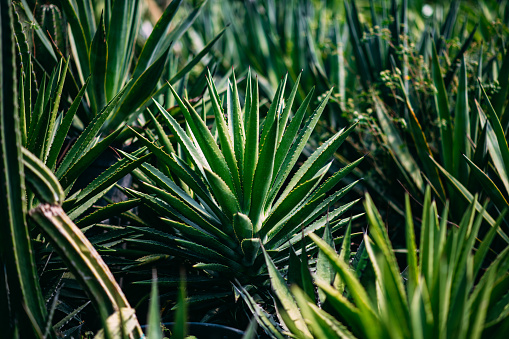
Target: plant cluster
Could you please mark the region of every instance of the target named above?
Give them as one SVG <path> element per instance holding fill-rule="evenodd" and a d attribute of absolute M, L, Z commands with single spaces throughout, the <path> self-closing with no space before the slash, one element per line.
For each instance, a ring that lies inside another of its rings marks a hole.
<path fill-rule="evenodd" d="M 509 202 L 509 51 L 509 1 L 484 1 L 475 5 L 457 0 L 445 4 L 403 0 L 363 1 L 183 1 L 59 0 L 42 2 L 33 0 L 0 0 L 0 227 L 0 322 L 7 338 L 187 338 L 195 321 L 224 325 L 244 330 L 243 337 L 304 338 L 502 338 L 509 329 Z"/>

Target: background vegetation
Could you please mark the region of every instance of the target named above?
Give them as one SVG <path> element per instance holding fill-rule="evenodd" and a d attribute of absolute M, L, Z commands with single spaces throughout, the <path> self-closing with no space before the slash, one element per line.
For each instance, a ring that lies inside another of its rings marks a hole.
<path fill-rule="evenodd" d="M 509 82 L 509 5 L 507 1 L 304 1 L 177 1 L 61 0 L 55 1 L 1 1 L 1 191 L 0 320 L 8 338 L 84 337 L 133 338 L 144 336 L 140 324 L 148 323 L 148 338 L 163 337 L 159 322 L 176 321 L 171 334 L 177 339 L 187 336 L 186 321 L 215 323 L 246 330 L 245 337 L 368 338 L 502 337 L 509 327 L 508 220 L 509 194 L 508 102 Z"/>

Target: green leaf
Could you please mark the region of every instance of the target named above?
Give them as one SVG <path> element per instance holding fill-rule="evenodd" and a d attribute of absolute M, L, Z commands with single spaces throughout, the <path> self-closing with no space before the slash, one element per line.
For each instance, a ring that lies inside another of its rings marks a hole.
<path fill-rule="evenodd" d="M 305 324 L 305 321 L 301 314 L 299 309 L 296 304 L 281 274 L 277 269 L 271 259 L 266 252 L 262 246 L 262 249 L 265 259 L 269 274 L 272 288 L 278 297 L 284 309 L 288 314 L 290 318 L 297 328 L 307 337 L 311 338 L 312 336 Z"/>
<path fill-rule="evenodd" d="M 163 339 L 163 334 L 161 330 L 161 323 L 160 314 L 159 299 L 158 288 L 157 275 L 155 269 L 153 272 L 152 285 L 150 299 L 149 311 L 148 316 L 147 327 L 147 338 L 154 339 Z"/>
<path fill-rule="evenodd" d="M 276 145 L 278 124 L 276 120 L 272 125 L 267 134 L 267 136 L 261 146 L 259 158 L 254 175 L 252 190 L 252 194 L 251 207 L 249 212 L 249 216 L 257 233 L 260 229 L 264 218 L 263 214 L 267 197 L 271 182 L 274 163 L 274 158 Z"/>
<path fill-rule="evenodd" d="M 233 217 L 233 228 L 236 237 L 239 243 L 244 239 L 253 238 L 254 230 L 253 226 L 250 220 L 247 215 L 240 213 L 236 213 Z"/>
<path fill-rule="evenodd" d="M 466 184 L 468 177 L 468 167 L 461 156 L 463 155 L 470 159 L 471 150 L 467 138 L 470 132 L 469 110 L 468 103 L 467 74 L 464 56 L 462 59 L 459 77 L 458 92 L 455 106 L 454 129 L 454 136 L 452 154 L 452 167 L 451 174 L 455 176 L 461 182 Z"/>
<path fill-rule="evenodd" d="M 14 40 L 14 33 L 12 27 L 12 19 L 11 6 L 10 2 L 2 1 L 0 5 L 0 19 L 2 43 L 0 47 L 0 189 L 0 213 L 2 217 L 0 224 L 0 257 L 3 276 L 0 280 L 3 286 L 9 286 L 9 297 L 12 308 L 7 312 L 15 312 L 15 317 L 23 326 L 14 326 L 19 336 L 35 336 L 35 326 L 30 326 L 30 321 L 26 309 L 33 317 L 34 322 L 41 330 L 45 327 L 47 315 L 35 265 L 30 236 L 26 221 L 26 208 L 21 138 L 19 123 L 18 108 L 16 104 L 16 92 L 17 86 L 15 82 L 16 70 Z M 5 334 L 15 336 L 8 326 Z M 2 290 L 2 300 L 8 299 Z M 2 305 L 2 315 L 5 309 Z"/>
<path fill-rule="evenodd" d="M 451 127 L 451 123 L 448 98 L 442 75 L 438 58 L 437 50 L 433 40 L 432 43 L 432 69 L 433 83 L 435 87 L 435 103 L 439 121 L 441 141 L 442 158 L 443 160 L 445 169 L 449 171 L 452 169 L 452 159 L 453 139 Z"/>
<path fill-rule="evenodd" d="M 359 310 L 363 315 L 362 320 L 365 326 L 372 326 L 375 324 L 376 314 L 367 293 L 353 273 L 351 271 L 348 266 L 344 261 L 340 260 L 336 252 L 321 239 L 311 232 L 309 236 L 318 247 L 322 250 L 336 270 L 347 287 Z"/>
<path fill-rule="evenodd" d="M 89 58 L 90 62 L 91 82 L 91 88 L 92 94 L 90 99 L 93 112 L 95 115 L 107 104 L 106 89 L 106 81 L 107 75 L 106 70 L 108 59 L 108 44 L 106 38 L 103 15 L 101 15 L 99 27 L 94 36 L 90 49 L 90 54 Z"/>
<path fill-rule="evenodd" d="M 64 198 L 64 193 L 58 181 L 51 171 L 46 167 L 42 161 L 25 148 L 22 147 L 23 161 L 26 171 L 25 176 L 27 180 L 33 188 L 34 192 L 39 196 L 41 201 L 52 204 L 58 204 L 62 202 Z"/>
<path fill-rule="evenodd" d="M 171 2 L 166 8 L 162 14 L 144 45 L 140 54 L 133 74 L 133 78 L 136 79 L 145 71 L 152 62 L 160 57 L 164 51 L 166 51 L 174 41 L 169 40 L 164 36 L 168 33 L 173 18 L 183 0 L 177 0 Z"/>
<path fill-rule="evenodd" d="M 115 112 L 108 123 L 108 128 L 112 129 L 118 126 L 128 119 L 130 115 L 136 111 L 141 106 L 148 101 L 155 90 L 165 66 L 169 52 L 169 49 L 163 54 L 145 71 L 132 83 L 126 85 L 125 87 L 129 88 L 128 92 L 120 103 L 120 107 Z"/>
<path fill-rule="evenodd" d="M 246 123 L 246 134 L 244 158 L 243 179 L 243 189 L 244 193 L 243 206 L 243 211 L 247 213 L 249 212 L 252 196 L 252 185 L 254 180 L 255 170 L 257 165 L 259 152 L 259 99 L 258 78 L 256 78 L 255 84 L 252 90 L 251 98 L 252 102 L 249 110 L 246 109 L 245 117 Z"/>
<path fill-rule="evenodd" d="M 56 172 L 57 178 L 61 179 L 64 175 L 78 159 L 80 159 L 91 146 L 94 140 L 98 135 L 104 123 L 109 116 L 114 107 L 115 107 L 125 91 L 126 87 L 118 93 L 116 97 L 111 100 L 103 109 L 101 113 L 97 114 L 93 120 L 85 129 L 71 148 L 66 154 Z"/>
<path fill-rule="evenodd" d="M 49 168 L 53 170 L 55 169 L 58 157 L 60 153 L 66 137 L 68 133 L 74 117 L 76 113 L 90 81 L 90 76 L 85 83 L 72 103 L 69 109 L 63 118 L 53 141 L 47 158 L 46 163 Z"/>
<path fill-rule="evenodd" d="M 230 189 L 226 183 L 215 173 L 205 169 L 205 175 L 209 184 L 211 185 L 212 191 L 223 211 L 229 219 L 232 219 L 234 215 L 240 211 L 240 207 L 239 203 L 234 194 Z"/>
<path fill-rule="evenodd" d="M 88 292 L 102 319 L 105 320 L 118 309 L 130 309 L 129 304 L 123 293 L 112 274 L 93 246 L 77 226 L 72 223 L 72 222 L 59 206 L 42 204 L 30 211 L 30 217 L 41 227 L 51 240 L 54 247 L 61 255 L 61 256 L 73 273 L 76 278 Z M 136 320 L 133 326 L 133 332 L 141 337 L 142 331 Z"/>
<path fill-rule="evenodd" d="M 113 1 L 112 16 L 107 29 L 107 64 L 104 65 L 105 69 L 105 96 L 106 100 L 112 99 L 125 82 L 130 68 L 138 26 L 139 7 L 140 3 L 137 1 Z M 109 17 L 104 20 L 108 21 Z"/>

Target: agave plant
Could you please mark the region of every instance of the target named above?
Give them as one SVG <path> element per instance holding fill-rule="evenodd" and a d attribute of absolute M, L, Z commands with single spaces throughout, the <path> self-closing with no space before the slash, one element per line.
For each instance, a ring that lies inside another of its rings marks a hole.
<path fill-rule="evenodd" d="M 282 319 L 290 332 L 298 338 L 440 338 L 444 337 L 471 338 L 503 338 L 509 324 L 509 313 L 500 309 L 507 309 L 509 291 L 507 280 L 509 247 L 505 247 L 485 269 L 485 260 L 490 251 L 490 245 L 495 236 L 498 225 L 494 227 L 478 242 L 479 230 L 483 220 L 482 214 L 476 214 L 475 203 L 470 205 L 459 225 L 448 223 L 448 208 L 439 216 L 428 187 L 425 195 L 420 236 L 420 243 L 417 248 L 414 232 L 414 224 L 408 194 L 406 198 L 406 210 L 407 268 L 401 273 L 385 225 L 368 194 L 364 203 L 369 223 L 369 236 L 364 234 L 364 243 L 376 276 L 374 285 L 366 287 L 360 281 L 343 255 L 338 255 L 330 245 L 314 234 L 309 235 L 332 266 L 332 276 L 337 274 L 344 290 L 331 285 L 332 280 L 316 275 L 314 281 L 321 294 L 321 308 L 298 286 L 288 288 L 270 258 L 266 256 L 273 288 L 281 304 Z"/>
<path fill-rule="evenodd" d="M 29 337 L 54 338 L 58 330 L 88 304 L 75 310 L 54 325 L 53 320 L 58 299 L 58 291 L 47 309 L 36 270 L 34 253 L 29 230 L 27 216 L 42 229 L 54 247 L 61 255 L 76 278 L 88 292 L 99 312 L 106 334 L 111 337 L 113 331 L 126 334 L 133 338 L 140 338 L 143 334 L 134 312 L 108 268 L 90 242 L 62 210 L 61 204 L 64 197 L 64 191 L 50 169 L 38 157 L 23 147 L 20 117 L 16 100 L 16 69 L 12 5 L 3 0 L 0 4 L 1 29 L 5 44 L 2 44 L 2 60 L 0 64 L 1 101 L 0 114 L 0 166 L 2 174 L 2 185 L 0 186 L 1 212 L 7 218 L 1 225 L 0 266 L 2 270 L 0 277 L 2 326 L 6 336 L 13 338 Z M 29 183 L 40 202 L 36 208 L 27 211 L 25 183 Z"/>
<path fill-rule="evenodd" d="M 362 158 L 325 179 L 331 163 L 330 158 L 346 138 L 354 126 L 337 133 L 319 148 L 299 167 L 295 166 L 330 96 L 331 90 L 307 120 L 303 122 L 313 92 L 312 90 L 290 120 L 292 104 L 297 91 L 298 79 L 287 101 L 283 99 L 286 77 L 281 81 L 276 95 L 262 123 L 260 118 L 258 96 L 258 84 L 248 72 L 245 104 L 242 110 L 235 77 L 227 87 L 225 111 L 211 76 L 207 80 L 210 99 L 210 108 L 215 119 L 212 133 L 205 121 L 206 112 L 199 114 L 187 98 L 180 98 L 171 87 L 186 122 L 186 130 L 157 102 L 159 117 L 170 130 L 177 145 L 173 145 L 157 118 L 153 118 L 156 134 L 146 137 L 136 131 L 137 138 L 157 157 L 158 167 L 145 162 L 134 174 L 140 179 L 139 190 L 127 189 L 129 194 L 144 201 L 156 214 L 157 218 L 141 217 L 149 227 L 128 227 L 144 237 L 128 240 L 129 247 L 148 255 L 156 253 L 176 256 L 191 261 L 195 268 L 207 271 L 224 283 L 238 279 L 241 284 L 251 283 L 262 287 L 266 279 L 263 275 L 266 270 L 261 248 L 265 248 L 276 262 L 287 262 L 289 246 L 300 246 L 302 235 L 322 228 L 329 222 L 333 233 L 348 222 L 340 218 L 356 201 L 337 206 L 336 204 L 355 184 L 333 191 L 342 178 L 360 162 Z M 154 260 L 153 255 L 139 260 Z"/>
<path fill-rule="evenodd" d="M 167 7 L 142 47 L 140 55 L 134 60 L 134 51 L 141 24 L 141 1 L 104 1 L 104 10 L 99 20 L 95 17 L 98 4 L 87 0 L 73 1 L 65 0 L 58 3 L 60 9 L 65 15 L 67 23 L 60 18 L 54 20 L 53 25 L 65 27 L 68 22 L 72 67 L 72 80 L 68 89 L 72 93 L 77 93 L 82 84 L 89 81 L 91 85 L 86 88 L 86 105 L 76 113 L 83 124 L 87 125 L 102 111 L 105 106 L 122 92 L 106 121 L 102 129 L 106 131 L 116 130 L 126 120 L 135 121 L 138 109 L 146 104 L 152 96 L 165 90 L 165 82 L 161 80 L 164 73 L 164 79 L 174 83 L 186 75 L 210 50 L 224 32 L 219 32 L 205 47 L 200 50 L 175 74 L 168 74 L 166 65 L 172 44 L 182 36 L 200 13 L 201 8 L 205 2 L 201 3 L 183 20 L 176 27 L 173 19 L 183 1 L 173 1 Z M 58 63 L 58 54 L 67 52 L 54 49 L 51 40 L 55 36 L 47 36 L 32 14 L 32 10 L 26 0 L 22 0 L 18 5 L 19 11 L 35 28 L 33 32 L 51 57 L 54 66 Z"/>

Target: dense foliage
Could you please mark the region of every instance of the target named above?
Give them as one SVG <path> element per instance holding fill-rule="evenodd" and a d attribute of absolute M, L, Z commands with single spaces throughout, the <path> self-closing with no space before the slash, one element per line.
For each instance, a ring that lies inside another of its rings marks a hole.
<path fill-rule="evenodd" d="M 138 338 L 187 337 L 192 321 L 220 324 L 245 330 L 244 337 L 351 338 L 502 338 L 509 329 L 509 217 L 505 212 L 509 206 L 509 48 L 509 2 L 504 0 L 433 2 L 398 0 L 335 1 L 293 0 L 289 1 L 75 0 L 0 0 L 0 269 L 0 322 L 5 338 Z M 174 321 L 168 328 L 159 324 Z"/>

